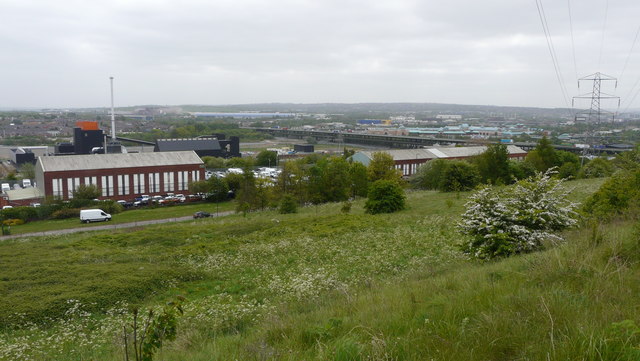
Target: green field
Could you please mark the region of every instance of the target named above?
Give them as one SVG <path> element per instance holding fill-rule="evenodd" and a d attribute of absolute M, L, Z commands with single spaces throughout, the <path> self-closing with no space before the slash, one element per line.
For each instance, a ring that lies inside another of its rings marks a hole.
<path fill-rule="evenodd" d="M 164 347 L 157 359 L 166 360 L 303 360 L 573 360 L 635 360 L 640 341 L 632 323 L 640 321 L 637 295 L 640 290 L 639 247 L 633 221 L 620 221 L 598 227 L 588 226 L 565 233 L 566 243 L 550 245 L 547 251 L 484 264 L 466 259 L 458 249 L 459 235 L 454 229 L 468 193 L 409 192 L 407 209 L 396 214 L 371 216 L 363 213 L 363 201 L 356 201 L 351 214 L 340 214 L 340 203 L 304 208 L 295 216 L 264 212 L 134 229 L 7 241 L 0 244 L 0 324 L 5 325 L 0 340 L 0 359 L 68 360 L 87 359 L 124 359 L 116 338 L 124 318 L 117 312 L 132 304 L 155 306 L 180 293 L 189 300 L 176 340 Z M 576 201 L 597 189 L 603 180 L 571 181 Z"/>

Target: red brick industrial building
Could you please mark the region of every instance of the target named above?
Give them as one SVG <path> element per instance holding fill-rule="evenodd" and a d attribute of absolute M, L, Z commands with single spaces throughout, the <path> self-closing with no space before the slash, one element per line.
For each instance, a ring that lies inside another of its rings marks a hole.
<path fill-rule="evenodd" d="M 190 182 L 204 179 L 204 163 L 194 151 L 174 152 L 134 153 L 110 154 L 76 155 L 39 157 L 35 166 L 36 184 L 42 194 L 46 197 L 54 197 L 62 199 L 69 199 L 73 197 L 73 192 L 80 184 L 87 184 L 96 185 L 102 192 L 100 199 L 116 199 L 131 200 L 140 195 L 145 194 L 152 196 L 170 193 L 177 193 L 188 194 L 188 186 Z"/>
<path fill-rule="evenodd" d="M 418 149 L 407 149 L 385 150 L 380 151 L 390 155 L 394 160 L 396 169 L 402 170 L 403 176 L 408 177 L 416 173 L 419 166 L 431 160 L 438 159 L 468 159 L 484 152 L 488 148 L 484 146 L 472 146 L 468 147 L 437 147 Z M 509 154 L 509 158 L 517 160 L 524 160 L 527 154 L 527 152 L 516 146 L 512 145 L 507 145 L 507 151 Z M 355 153 L 352 157 L 353 160 L 368 166 L 373 156 L 374 151 L 365 151 Z"/>

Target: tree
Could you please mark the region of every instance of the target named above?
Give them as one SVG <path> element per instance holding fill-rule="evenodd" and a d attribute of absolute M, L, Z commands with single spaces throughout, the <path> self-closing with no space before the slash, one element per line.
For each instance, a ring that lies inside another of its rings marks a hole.
<path fill-rule="evenodd" d="M 467 236 L 462 245 L 462 250 L 470 256 L 481 259 L 488 259 L 541 250 L 543 241 L 548 239 L 561 240 L 554 232 L 577 224 L 575 209 L 577 205 L 567 199 L 568 192 L 562 185 L 563 179 L 552 178 L 553 170 L 543 173 L 539 173 L 534 177 L 519 181 L 515 186 L 507 190 L 496 190 L 486 187 L 480 190 L 471 196 L 458 227 L 461 233 Z"/>
<path fill-rule="evenodd" d="M 352 162 L 349 167 L 349 176 L 351 188 L 350 189 L 350 195 L 353 197 L 359 196 L 360 197 L 366 197 L 368 193 L 369 182 L 367 172 L 367 167 L 361 163 L 357 162 Z"/>
<path fill-rule="evenodd" d="M 427 162 L 419 166 L 416 173 L 411 177 L 410 181 L 413 186 L 420 189 L 434 190 L 439 189 L 446 167 L 447 169 L 448 162 L 443 159 L 436 159 Z"/>
<path fill-rule="evenodd" d="M 279 213 L 283 214 L 296 213 L 297 213 L 297 202 L 294 196 L 290 194 L 285 194 L 282 198 L 278 209 Z"/>
<path fill-rule="evenodd" d="M 307 176 L 306 164 L 304 164 L 304 159 L 300 159 L 298 160 L 291 160 L 287 161 L 282 164 L 282 171 L 279 175 L 276 182 L 276 187 L 281 194 L 289 193 L 294 195 L 300 202 L 304 202 L 306 200 L 307 186 L 305 179 L 308 179 Z"/>
<path fill-rule="evenodd" d="M 225 177 L 225 181 L 231 191 L 236 192 L 240 189 L 241 184 L 243 180 L 243 176 L 242 174 L 232 173 L 228 173 Z"/>
<path fill-rule="evenodd" d="M 273 151 L 263 150 L 257 154 L 255 164 L 257 166 L 266 166 L 271 167 L 276 165 L 277 161 L 277 152 Z"/>
<path fill-rule="evenodd" d="M 370 163 L 368 167 L 368 171 L 369 179 L 372 183 L 378 180 L 386 180 L 399 181 L 401 176 L 399 172 L 395 167 L 395 162 L 392 156 L 385 152 L 374 152 Z"/>
<path fill-rule="evenodd" d="M 587 163 L 583 168 L 580 174 L 582 178 L 592 178 L 607 177 L 612 175 L 614 171 L 614 165 L 610 161 L 605 158 L 595 158 Z"/>
<path fill-rule="evenodd" d="M 524 161 L 530 162 L 538 171 L 543 172 L 553 167 L 558 165 L 559 161 L 555 149 L 547 138 L 546 136 L 539 141 L 534 150 L 529 153 Z"/>
<path fill-rule="evenodd" d="M 443 192 L 448 192 L 467 191 L 472 189 L 478 185 L 480 177 L 476 168 L 470 163 L 463 161 L 449 161 L 442 175 L 438 189 Z"/>
<path fill-rule="evenodd" d="M 348 159 L 354 155 L 355 154 L 355 150 L 353 149 L 349 149 L 345 147 L 343 150 L 343 158 Z"/>
<path fill-rule="evenodd" d="M 220 178 L 216 177 L 211 177 L 206 181 L 208 186 L 206 193 L 208 201 L 217 202 L 221 202 L 227 200 L 228 197 L 229 187 L 225 179 Z"/>
<path fill-rule="evenodd" d="M 253 159 L 251 158 L 247 158 L 235 157 L 229 159 L 225 162 L 227 167 L 232 168 L 245 168 L 253 166 Z"/>
<path fill-rule="evenodd" d="M 202 159 L 205 164 L 205 167 L 209 169 L 215 169 L 224 168 L 225 166 L 225 161 L 223 158 L 210 156 L 203 156 Z"/>
<path fill-rule="evenodd" d="M 238 194 L 236 198 L 238 202 L 237 211 L 245 213 L 249 210 L 257 208 L 257 194 L 256 183 L 255 178 L 253 173 L 249 167 L 245 167 L 241 182 L 238 190 Z"/>
<path fill-rule="evenodd" d="M 343 201 L 349 198 L 351 184 L 349 174 L 349 163 L 342 157 L 323 158 L 309 169 L 308 186 L 310 199 L 315 204 L 330 202 Z"/>
<path fill-rule="evenodd" d="M 403 188 L 395 181 L 382 179 L 372 183 L 368 195 L 368 199 L 365 204 L 365 212 L 370 214 L 391 213 L 401 210 L 405 208 L 405 199 L 406 199 Z"/>
<path fill-rule="evenodd" d="M 35 168 L 34 164 L 30 163 L 24 163 L 20 168 L 20 173 L 23 179 L 34 179 L 35 177 Z"/>
<path fill-rule="evenodd" d="M 101 191 L 96 185 L 88 184 L 80 184 L 73 192 L 73 199 L 91 200 L 95 199 L 101 196 Z"/>
<path fill-rule="evenodd" d="M 623 170 L 615 173 L 603 183 L 601 187 L 586 200 L 583 207 L 584 212 L 595 217 L 603 217 L 607 218 L 624 212 L 629 208 L 633 206 L 638 206 L 640 198 L 640 170 L 632 171 L 625 171 Z"/>
<path fill-rule="evenodd" d="M 494 184 L 508 184 L 512 182 L 512 178 L 509 165 L 509 153 L 506 145 L 502 144 L 493 144 L 488 146 L 486 151 L 479 155 L 475 160 L 475 164 L 480 178 L 483 183 Z"/>
<path fill-rule="evenodd" d="M 472 189 L 479 183 L 479 173 L 474 165 L 464 161 L 455 161 L 449 160 L 437 159 L 428 162 L 419 167 L 417 173 L 412 177 L 411 182 L 416 188 L 439 190 L 443 192 L 460 191 L 464 191 Z"/>

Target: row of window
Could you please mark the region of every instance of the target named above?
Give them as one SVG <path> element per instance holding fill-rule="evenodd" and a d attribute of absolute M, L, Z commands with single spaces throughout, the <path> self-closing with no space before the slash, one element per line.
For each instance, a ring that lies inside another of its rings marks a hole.
<path fill-rule="evenodd" d="M 52 196 L 57 197 L 64 198 L 64 192 L 63 184 L 66 182 L 67 190 L 66 198 L 73 198 L 73 193 L 81 184 L 94 185 L 101 189 L 101 194 L 106 197 L 118 195 L 122 196 L 149 193 L 155 193 L 181 191 L 188 189 L 189 180 L 196 181 L 200 180 L 200 173 L 197 169 L 192 171 L 162 172 L 163 183 L 160 182 L 160 172 L 150 173 L 128 174 L 112 176 L 94 176 L 88 177 L 56 178 L 52 180 Z"/>
<path fill-rule="evenodd" d="M 416 173 L 417 167 L 422 164 L 417 164 L 414 163 L 410 164 L 396 164 L 394 168 L 402 170 L 402 175 L 407 176 Z"/>

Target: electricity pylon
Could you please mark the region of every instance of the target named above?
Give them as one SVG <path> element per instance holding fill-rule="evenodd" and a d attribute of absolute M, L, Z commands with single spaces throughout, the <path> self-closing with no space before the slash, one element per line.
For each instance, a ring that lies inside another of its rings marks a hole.
<path fill-rule="evenodd" d="M 572 100 L 572 106 L 574 106 L 576 99 L 591 99 L 591 104 L 590 109 L 581 111 L 576 113 L 575 120 L 585 120 L 589 123 L 593 124 L 594 123 L 599 124 L 605 119 L 611 118 L 612 122 L 614 119 L 615 113 L 603 110 L 601 107 L 601 100 L 608 99 L 617 99 L 619 108 L 620 104 L 620 97 L 601 92 L 601 86 L 603 81 L 614 81 L 615 85 L 614 88 L 617 88 L 617 79 L 599 72 L 594 73 L 594 74 L 578 79 L 578 88 L 580 88 L 581 81 L 592 81 L 593 85 L 592 92 L 577 96 L 574 96 Z"/>

